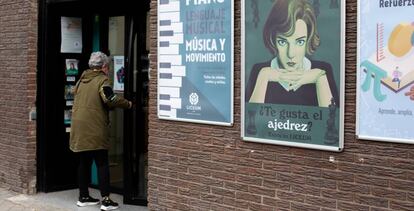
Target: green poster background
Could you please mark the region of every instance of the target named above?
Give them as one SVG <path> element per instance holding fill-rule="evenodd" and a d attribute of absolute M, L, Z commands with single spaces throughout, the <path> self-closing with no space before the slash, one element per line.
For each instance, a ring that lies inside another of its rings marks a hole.
<path fill-rule="evenodd" d="M 330 1 L 326 0 L 320 0 L 319 14 L 317 18 L 317 28 L 320 36 L 321 44 L 311 58 L 313 59 L 327 62 L 331 64 L 333 68 L 337 87 L 339 87 L 340 77 L 340 39 L 341 29 L 340 15 L 341 13 L 340 8 L 330 8 Z M 251 6 L 253 0 L 245 0 L 245 66 L 246 82 L 252 68 L 255 63 L 264 62 L 272 59 L 272 56 L 264 45 L 262 37 L 263 27 L 267 18 L 269 11 L 272 7 L 273 1 L 256 0 L 258 8 L 258 13 L 259 21 L 256 29 L 254 19 L 254 7 Z M 342 2 L 339 0 L 339 5 Z"/>
<path fill-rule="evenodd" d="M 325 146 L 331 150 L 337 150 L 341 147 L 340 126 L 340 112 L 341 106 L 334 108 L 326 108 L 314 106 L 289 105 L 275 104 L 263 104 L 244 102 L 244 117 L 243 119 L 244 127 L 242 132 L 244 139 L 268 143 L 299 146 L 304 145 L 304 147 L 316 148 Z M 343 1 L 338 1 L 338 7 L 333 6 L 330 1 L 319 1 L 317 20 L 317 28 L 321 42 L 315 53 L 311 56 L 307 56 L 308 59 L 323 61 L 329 63 L 332 67 L 334 78 L 339 95 L 342 95 L 341 84 L 341 8 Z M 244 78 L 244 85 L 247 85 L 252 68 L 255 64 L 265 62 L 271 60 L 273 56 L 264 45 L 263 38 L 263 28 L 274 1 L 249 0 L 245 0 L 244 5 Z M 332 123 L 330 131 L 336 130 L 337 140 L 327 140 L 327 135 L 332 138 L 332 134 L 328 131 L 328 121 L 333 121 L 334 129 L 332 129 Z M 309 0 L 311 5 L 315 5 L 313 1 Z M 243 92 L 245 92 L 246 87 L 243 87 Z"/>

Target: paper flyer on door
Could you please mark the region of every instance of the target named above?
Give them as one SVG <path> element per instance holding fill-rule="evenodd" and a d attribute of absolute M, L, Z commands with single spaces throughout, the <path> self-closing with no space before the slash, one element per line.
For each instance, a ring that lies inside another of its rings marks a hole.
<path fill-rule="evenodd" d="M 113 58 L 114 68 L 114 72 L 113 87 L 114 91 L 123 92 L 124 90 L 125 71 L 124 62 L 124 56 L 114 56 Z"/>
<path fill-rule="evenodd" d="M 81 18 L 69 17 L 61 17 L 61 53 L 82 53 L 82 46 L 83 48 L 82 39 L 82 20 Z"/>

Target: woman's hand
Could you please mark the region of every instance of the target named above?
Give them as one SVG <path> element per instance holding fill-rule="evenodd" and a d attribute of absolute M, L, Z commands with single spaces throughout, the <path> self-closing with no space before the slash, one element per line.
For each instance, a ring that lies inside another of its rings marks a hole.
<path fill-rule="evenodd" d="M 303 85 L 308 84 L 315 84 L 316 88 L 318 103 L 319 107 L 328 107 L 330 103 L 332 98 L 332 94 L 325 71 L 321 69 L 316 68 L 306 71 L 301 71 L 285 73 L 281 78 L 285 79 L 290 84 L 289 89 L 295 91 Z"/>
<path fill-rule="evenodd" d="M 316 83 L 319 79 L 320 77 L 325 75 L 325 71 L 317 68 L 306 71 L 298 71 L 285 73 L 281 78 L 285 80 L 285 81 L 289 83 L 289 90 L 291 90 L 295 91 L 301 87 L 302 85 Z"/>
<path fill-rule="evenodd" d="M 264 82 L 266 83 L 270 81 L 271 82 L 277 82 L 283 80 L 282 78 L 283 74 L 287 72 L 286 70 L 280 69 L 274 69 L 270 67 L 265 67 L 261 69 L 259 74 L 258 76 L 258 80 L 256 81 Z"/>
<path fill-rule="evenodd" d="M 270 67 L 265 67 L 260 70 L 260 71 L 258 75 L 252 95 L 249 100 L 249 102 L 254 103 L 264 103 L 268 82 L 277 82 L 282 80 L 282 75 L 287 71 L 283 70 L 280 70 L 274 69 Z"/>

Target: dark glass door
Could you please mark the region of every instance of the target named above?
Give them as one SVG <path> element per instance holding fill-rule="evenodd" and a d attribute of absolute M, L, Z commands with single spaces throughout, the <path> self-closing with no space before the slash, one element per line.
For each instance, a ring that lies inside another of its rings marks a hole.
<path fill-rule="evenodd" d="M 140 12 L 126 18 L 127 35 L 126 46 L 126 55 L 125 60 L 127 76 L 125 83 L 125 96 L 134 101 L 135 105 L 134 109 L 125 112 L 124 119 L 124 178 L 125 183 L 124 192 L 124 203 L 143 205 L 147 204 L 147 197 L 148 147 L 148 89 L 149 71 L 147 33 L 147 15 L 148 9 L 144 12 Z"/>
<path fill-rule="evenodd" d="M 69 149 L 70 119 L 67 111 L 70 111 L 73 100 L 65 94 L 66 88 L 72 86 L 79 77 L 83 70 L 87 68 L 87 61 L 92 49 L 92 24 L 93 17 L 89 15 L 77 4 L 73 3 L 51 4 L 42 1 L 40 2 L 39 33 L 38 72 L 37 115 L 37 190 L 45 192 L 64 190 L 77 187 L 77 156 Z M 67 17 L 82 18 L 82 37 L 83 49 L 82 53 L 61 53 L 61 17 Z M 66 63 L 67 59 L 79 61 L 78 66 L 79 72 L 74 76 L 68 76 L 65 71 L 66 67 Z"/>
<path fill-rule="evenodd" d="M 110 160 L 111 182 L 112 191 L 124 195 L 124 203 L 146 205 L 147 191 L 147 180 L 148 104 L 148 66 L 147 13 L 149 9 L 149 0 L 139 1 L 140 7 L 133 7 L 131 0 L 120 3 L 110 1 L 106 2 L 76 1 L 57 0 L 49 1 L 41 0 L 39 4 L 40 13 L 38 79 L 38 88 L 37 105 L 38 109 L 37 132 L 37 167 L 38 191 L 48 192 L 76 188 L 77 159 L 74 153 L 69 150 L 69 134 L 68 130 L 69 126 L 64 124 L 64 111 L 69 109 L 64 98 L 65 79 L 65 59 L 75 59 L 79 60 L 78 70 L 83 70 L 89 67 L 87 63 L 95 41 L 95 28 L 99 28 L 99 49 L 112 57 L 124 56 L 124 62 L 125 74 L 123 91 L 116 91 L 121 95 L 134 101 L 136 105 L 132 110 L 118 110 L 112 113 L 112 122 L 117 125 L 112 128 Z M 61 42 L 60 38 L 61 16 L 82 18 L 82 34 L 83 48 L 82 53 L 60 53 Z M 113 74 L 118 70 L 114 65 Z M 116 31 L 109 27 L 118 27 Z M 117 78 L 111 74 L 110 78 Z M 115 31 L 120 33 L 110 34 Z"/>

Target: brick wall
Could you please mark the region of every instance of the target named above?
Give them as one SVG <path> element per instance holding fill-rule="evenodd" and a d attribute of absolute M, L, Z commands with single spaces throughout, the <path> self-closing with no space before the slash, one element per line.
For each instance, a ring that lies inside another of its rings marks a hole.
<path fill-rule="evenodd" d="M 347 0 L 346 51 L 346 97 L 345 120 L 345 151 L 338 153 L 245 142 L 240 139 L 240 20 L 240 0 L 235 0 L 235 60 L 234 127 L 225 127 L 158 120 L 157 115 L 156 103 L 157 85 L 156 29 L 157 7 L 156 0 L 151 0 L 151 74 L 150 97 L 149 166 L 149 182 L 148 197 L 150 210 L 255 210 L 259 211 L 276 210 L 304 210 L 309 211 L 350 210 L 373 211 L 414 210 L 414 145 L 355 140 L 356 64 L 356 20 L 357 0 Z M 329 162 L 329 156 L 334 156 L 335 162 Z"/>
<path fill-rule="evenodd" d="M 37 36 L 37 0 L 0 0 L 0 100 L 0 187 L 7 188 L 17 192 L 28 193 L 33 193 L 35 186 L 36 164 L 36 133 L 36 123 L 29 121 L 29 111 L 35 106 L 36 92 Z"/>

